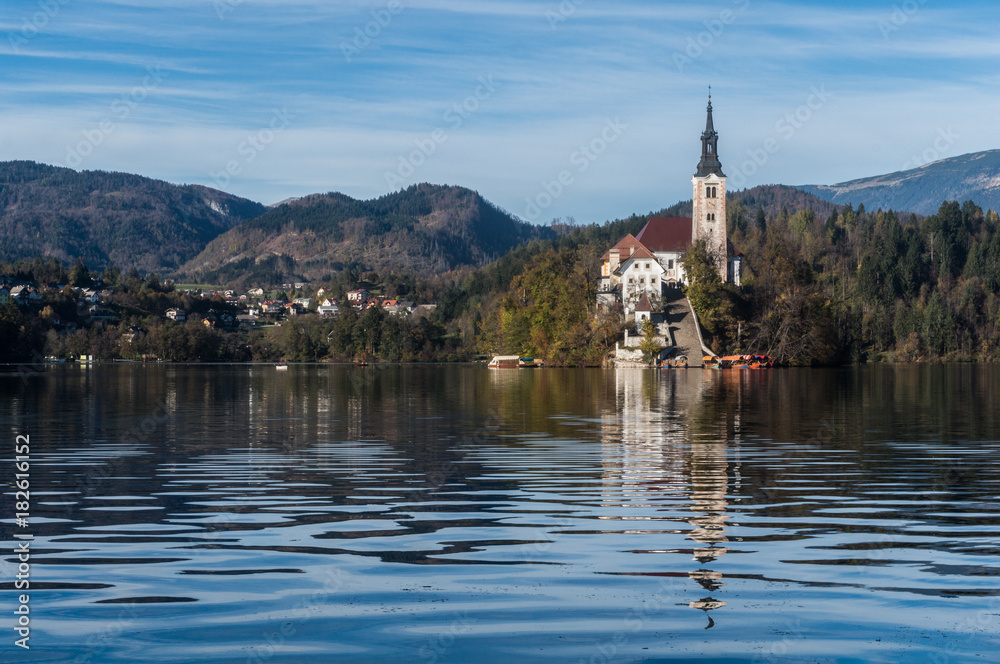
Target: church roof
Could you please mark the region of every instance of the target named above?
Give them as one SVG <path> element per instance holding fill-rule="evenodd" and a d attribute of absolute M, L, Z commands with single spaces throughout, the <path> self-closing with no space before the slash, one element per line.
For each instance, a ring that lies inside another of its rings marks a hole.
<path fill-rule="evenodd" d="M 666 252 L 683 253 L 692 240 L 692 219 L 679 217 L 654 217 L 649 219 L 645 227 L 641 230 L 636 239 L 644 246 L 653 252 Z"/>
<path fill-rule="evenodd" d="M 632 255 L 638 248 L 644 248 L 642 243 L 636 237 L 629 233 L 603 256 L 602 260 L 606 261 L 610 259 L 610 253 L 617 250 L 620 256 L 620 260 L 624 261 Z"/>

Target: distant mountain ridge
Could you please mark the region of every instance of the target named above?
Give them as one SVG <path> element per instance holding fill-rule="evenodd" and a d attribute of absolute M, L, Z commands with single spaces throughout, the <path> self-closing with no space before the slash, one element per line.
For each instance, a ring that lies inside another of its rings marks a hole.
<path fill-rule="evenodd" d="M 81 258 L 92 268 L 115 266 L 159 273 L 171 272 L 204 248 L 206 243 L 243 221 L 263 214 L 267 208 L 258 203 L 199 185 L 180 186 L 132 174 L 97 171 L 77 171 L 28 161 L 0 162 L 0 260 L 31 259 L 38 255 L 54 257 L 67 264 Z"/>
<path fill-rule="evenodd" d="M 863 205 L 868 209 L 890 209 L 929 215 L 936 213 L 944 200 L 963 202 L 970 199 L 984 209 L 1000 210 L 1000 150 L 991 150 L 944 159 L 913 169 L 831 185 L 801 185 L 796 188 L 837 204 Z"/>
<path fill-rule="evenodd" d="M 270 208 L 264 215 L 245 222 L 214 239 L 204 250 L 181 268 L 183 273 L 198 280 L 231 281 L 252 272 L 264 261 L 274 264 L 267 270 L 281 270 L 312 279 L 348 265 L 379 271 L 405 269 L 427 274 L 439 273 L 461 267 L 478 267 L 496 259 L 515 246 L 534 239 L 552 239 L 555 231 L 519 220 L 483 199 L 478 193 L 461 187 L 420 184 L 376 199 L 360 201 L 340 193 L 317 194 L 289 200 Z"/>

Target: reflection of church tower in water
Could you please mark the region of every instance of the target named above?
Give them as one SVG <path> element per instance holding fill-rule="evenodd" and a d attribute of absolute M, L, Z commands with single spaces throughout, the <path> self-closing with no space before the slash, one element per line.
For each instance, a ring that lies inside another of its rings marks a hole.
<path fill-rule="evenodd" d="M 701 546 L 694 548 L 693 557 L 704 566 L 714 562 L 729 550 L 725 545 L 729 540 L 726 533 L 728 478 L 727 446 L 725 442 L 692 442 L 690 454 L 691 510 L 697 513 L 689 522 L 696 528 L 688 536 Z M 710 593 L 717 591 L 723 585 L 721 573 L 702 568 L 688 574 Z M 707 611 L 724 606 L 726 602 L 720 602 L 708 596 L 700 600 L 689 602 L 689 606 Z"/>
<path fill-rule="evenodd" d="M 637 509 L 636 520 L 655 520 L 659 518 L 650 506 L 664 507 L 664 502 L 683 501 L 692 515 L 684 520 L 692 527 L 684 536 L 693 546 L 640 552 L 659 555 L 683 554 L 700 565 L 686 572 L 657 574 L 691 579 L 709 594 L 687 605 L 707 612 L 726 605 L 711 596 L 724 585 L 722 573 L 706 568 L 727 553 L 728 487 L 729 483 L 728 424 L 713 425 L 705 432 L 697 414 L 713 379 L 699 371 L 655 372 L 637 369 L 615 371 L 616 412 L 607 414 L 604 440 L 605 460 L 605 501 Z M 709 616 L 709 627 L 715 624 Z"/>

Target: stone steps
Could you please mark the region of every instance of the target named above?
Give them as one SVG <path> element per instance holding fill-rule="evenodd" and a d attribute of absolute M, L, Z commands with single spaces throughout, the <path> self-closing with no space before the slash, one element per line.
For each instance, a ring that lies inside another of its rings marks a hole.
<path fill-rule="evenodd" d="M 696 322 L 689 302 L 678 290 L 673 296 L 669 294 L 664 297 L 665 306 L 664 307 L 666 320 L 673 342 L 677 348 L 677 354 L 687 355 L 689 367 L 703 367 L 702 358 L 704 354 Z"/>

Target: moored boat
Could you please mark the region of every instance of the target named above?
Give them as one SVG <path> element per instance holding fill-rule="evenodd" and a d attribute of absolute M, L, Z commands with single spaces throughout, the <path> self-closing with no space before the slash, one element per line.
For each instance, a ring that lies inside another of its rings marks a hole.
<path fill-rule="evenodd" d="M 731 355 L 727 356 L 703 356 L 703 368 L 720 369 L 734 368 L 739 369 L 747 369 L 770 368 L 775 366 L 773 359 L 765 355 Z"/>
<path fill-rule="evenodd" d="M 488 366 L 489 368 L 498 369 L 515 369 L 520 368 L 521 358 L 516 355 L 512 355 L 504 356 L 498 355 L 493 357 Z"/>

